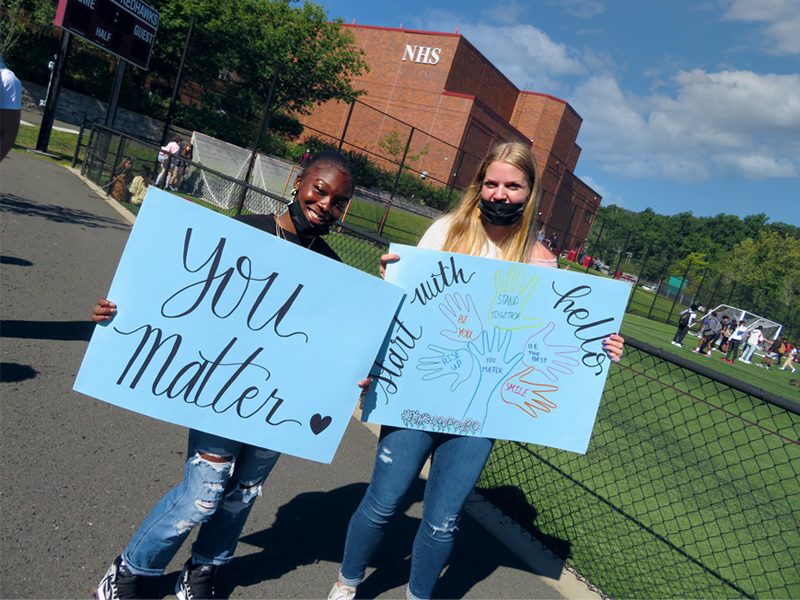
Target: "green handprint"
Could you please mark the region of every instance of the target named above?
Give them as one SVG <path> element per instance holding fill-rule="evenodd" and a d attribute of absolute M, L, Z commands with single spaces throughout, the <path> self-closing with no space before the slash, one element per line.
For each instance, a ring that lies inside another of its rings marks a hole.
<path fill-rule="evenodd" d="M 450 387 L 451 392 L 455 391 L 462 383 L 469 379 L 472 374 L 474 360 L 470 352 L 465 349 L 452 350 L 429 344 L 428 348 L 437 355 L 420 358 L 417 369 L 426 373 L 422 378 L 425 382 L 443 377 L 453 377 Z"/>
<path fill-rule="evenodd" d="M 538 278 L 535 274 L 529 275 L 524 267 L 513 266 L 508 269 L 504 282 L 502 271 L 495 272 L 495 295 L 489 308 L 489 321 L 491 325 L 506 330 L 516 330 L 540 326 L 543 322 L 540 318 L 526 315 L 528 304 L 538 283 Z"/>

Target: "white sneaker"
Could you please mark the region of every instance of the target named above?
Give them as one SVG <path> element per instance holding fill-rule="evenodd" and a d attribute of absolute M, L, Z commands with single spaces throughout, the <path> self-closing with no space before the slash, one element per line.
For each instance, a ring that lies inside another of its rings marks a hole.
<path fill-rule="evenodd" d="M 336 581 L 331 589 L 327 597 L 327 600 L 353 600 L 355 597 L 357 587 L 342 584 Z"/>

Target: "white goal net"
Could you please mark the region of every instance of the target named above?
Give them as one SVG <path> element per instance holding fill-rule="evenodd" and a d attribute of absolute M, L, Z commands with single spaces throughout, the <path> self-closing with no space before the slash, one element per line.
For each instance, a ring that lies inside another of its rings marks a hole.
<path fill-rule="evenodd" d="M 723 316 L 728 316 L 731 321 L 737 323 L 743 319 L 748 333 L 757 327 L 761 327 L 763 332 L 764 338 L 771 341 L 780 336 L 782 329 L 782 325 L 778 323 L 749 311 L 733 306 L 721 304 L 705 313 L 697 322 L 701 324 L 704 319 L 714 311 L 720 320 Z"/>
<path fill-rule="evenodd" d="M 195 131 L 191 137 L 194 150 L 193 161 L 199 163 L 204 167 L 240 181 L 244 179 L 251 154 L 250 150 Z M 256 156 L 250 178 L 251 185 L 269 192 L 281 198 L 287 198 L 294 179 L 300 171 L 300 167 L 259 153 Z M 191 178 L 191 193 L 227 211 L 236 209 L 237 205 L 241 200 L 242 187 L 234 182 L 204 169 L 196 169 Z M 279 214 L 287 207 L 285 203 L 248 188 L 245 194 L 243 208 L 249 212 L 264 214 Z"/>

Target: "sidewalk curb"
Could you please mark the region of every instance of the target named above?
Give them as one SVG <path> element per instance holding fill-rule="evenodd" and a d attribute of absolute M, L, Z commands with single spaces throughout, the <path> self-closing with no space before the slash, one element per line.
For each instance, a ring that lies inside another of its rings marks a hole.
<path fill-rule="evenodd" d="M 473 491 L 467 501 L 464 511 L 485 530 L 513 553 L 534 574 L 541 578 L 559 594 L 570 599 L 587 599 L 596 600 L 604 597 L 568 568 L 565 563 L 537 540 L 527 531 L 491 503 L 478 492 Z M 107 195 L 103 189 L 81 174 L 80 169 L 69 167 L 65 167 L 80 179 L 133 226 L 137 217 Z M 361 425 L 369 430 L 377 440 L 381 426 L 361 421 L 361 409 L 357 406 L 352 415 Z M 421 477 L 427 480 L 430 464 L 428 459 L 421 472 Z M 557 578 L 552 577 L 554 573 L 559 573 Z"/>
<path fill-rule="evenodd" d="M 132 213 L 122 206 L 115 200 L 109 197 L 105 190 L 86 177 L 82 175 L 80 169 L 66 166 L 64 168 L 72 173 L 76 176 L 103 200 L 123 217 L 127 221 L 132 225 L 135 223 L 136 217 Z"/>

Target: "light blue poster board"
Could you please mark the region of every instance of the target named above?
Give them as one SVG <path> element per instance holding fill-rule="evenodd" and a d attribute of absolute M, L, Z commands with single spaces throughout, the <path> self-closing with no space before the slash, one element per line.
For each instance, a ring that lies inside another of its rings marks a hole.
<path fill-rule="evenodd" d="M 428 250 L 393 244 L 389 250 L 402 258 L 388 267 L 386 279 L 406 290 L 407 295 L 371 372 L 374 382 L 364 402 L 363 418 L 370 422 L 424 430 L 535 443 L 585 454 L 611 361 L 602 350 L 602 339 L 619 331 L 631 284 L 574 272 Z"/>
<path fill-rule="evenodd" d="M 96 327 L 74 385 L 76 391 L 158 419 L 321 462 L 331 462 L 361 392 L 356 383 L 367 375 L 404 294 L 396 286 L 195 204 L 151 187 L 130 235 L 107 297 L 119 306 L 114 320 Z"/>

